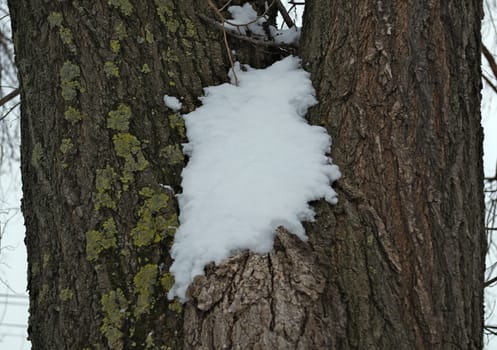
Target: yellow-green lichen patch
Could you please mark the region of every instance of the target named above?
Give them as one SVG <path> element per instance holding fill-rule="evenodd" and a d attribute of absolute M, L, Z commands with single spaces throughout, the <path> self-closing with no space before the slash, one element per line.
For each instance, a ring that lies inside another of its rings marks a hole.
<path fill-rule="evenodd" d="M 104 63 L 104 72 L 107 78 L 118 77 L 119 77 L 119 69 L 114 62 L 110 61 L 108 61 Z"/>
<path fill-rule="evenodd" d="M 97 211 L 102 207 L 113 209 L 117 208 L 116 207 L 116 203 L 111 199 L 110 192 L 117 178 L 117 175 L 115 171 L 111 166 L 107 165 L 105 169 L 98 169 L 96 172 L 96 183 L 97 197 L 95 203 L 95 208 Z"/>
<path fill-rule="evenodd" d="M 165 292 L 169 292 L 170 290 L 173 286 L 175 281 L 173 276 L 171 273 L 167 272 L 161 277 L 160 282 Z"/>
<path fill-rule="evenodd" d="M 49 290 L 49 286 L 47 283 L 43 283 L 41 288 L 37 296 L 37 302 L 39 305 L 43 305 L 47 302 L 46 298 Z"/>
<path fill-rule="evenodd" d="M 193 54 L 192 52 L 193 46 L 192 42 L 185 38 L 182 38 L 181 41 L 182 44 L 184 49 L 187 56 L 191 56 Z"/>
<path fill-rule="evenodd" d="M 139 220 L 135 228 L 132 228 L 131 235 L 134 245 L 140 247 L 159 242 L 165 237 L 175 231 L 176 226 L 172 227 L 175 223 L 171 223 L 171 218 L 167 219 L 163 216 L 169 207 L 169 196 L 164 193 L 157 193 L 148 187 L 144 187 L 140 192 L 141 195 L 147 198 L 141 207 L 138 212 Z M 177 216 L 174 212 L 172 216 Z"/>
<path fill-rule="evenodd" d="M 65 61 L 62 67 L 59 72 L 62 92 L 62 96 L 66 101 L 70 101 L 74 99 L 77 95 L 77 90 L 80 89 L 80 84 L 78 80 L 77 80 L 80 76 L 80 68 L 75 64 L 69 61 Z"/>
<path fill-rule="evenodd" d="M 111 248 L 116 247 L 117 242 L 116 238 L 117 232 L 116 224 L 113 218 L 109 218 L 105 223 L 104 221 L 103 227 L 101 231 L 91 230 L 86 233 L 86 253 L 88 261 L 95 261 L 98 257 L 101 252 L 107 249 Z"/>
<path fill-rule="evenodd" d="M 184 120 L 180 115 L 176 114 L 171 114 L 168 116 L 169 122 L 169 124 L 171 128 L 177 130 L 180 136 L 183 138 L 185 137 L 185 125 Z"/>
<path fill-rule="evenodd" d="M 37 168 L 39 167 L 43 158 L 44 151 L 42 146 L 40 142 L 34 144 L 31 155 L 31 165 Z"/>
<path fill-rule="evenodd" d="M 107 344 L 110 349 L 117 350 L 123 349 L 123 333 L 121 330 L 127 314 L 128 303 L 121 289 L 119 288 L 104 295 L 101 298 L 102 311 L 104 315 L 101 330 L 107 340 Z"/>
<path fill-rule="evenodd" d="M 141 72 L 145 74 L 147 74 L 151 72 L 151 70 L 148 64 L 143 64 L 142 69 L 141 67 Z"/>
<path fill-rule="evenodd" d="M 70 29 L 60 26 L 59 31 L 59 35 L 61 40 L 72 52 L 76 52 L 76 48 L 74 44 L 73 35 Z"/>
<path fill-rule="evenodd" d="M 160 156 L 165 158 L 166 159 L 168 164 L 173 165 L 181 163 L 184 161 L 184 156 L 178 144 L 173 144 L 175 145 L 169 145 L 161 149 L 160 154 Z"/>
<path fill-rule="evenodd" d="M 59 291 L 59 296 L 60 300 L 64 302 L 67 301 L 71 300 L 74 296 L 74 293 L 72 289 L 66 288 L 64 288 Z"/>
<path fill-rule="evenodd" d="M 176 55 L 174 50 L 170 48 L 167 48 L 167 51 L 163 51 L 162 54 L 163 60 L 165 60 L 167 64 L 178 63 L 179 61 L 179 57 Z"/>
<path fill-rule="evenodd" d="M 173 302 L 168 305 L 169 310 L 170 310 L 177 313 L 177 314 L 181 314 L 182 310 L 182 305 L 178 298 L 175 298 Z"/>
<path fill-rule="evenodd" d="M 134 180 L 134 172 L 143 171 L 148 167 L 149 163 L 145 158 L 141 150 L 141 144 L 136 137 L 128 133 L 117 133 L 113 138 L 114 147 L 117 155 L 124 159 L 125 163 L 123 169 L 123 173 L 121 177 L 121 181 L 126 189 L 128 184 Z"/>
<path fill-rule="evenodd" d="M 72 140 L 68 138 L 65 138 L 61 140 L 60 150 L 64 155 L 72 149 L 73 149 L 74 145 L 72 142 Z"/>
<path fill-rule="evenodd" d="M 50 254 L 44 254 L 42 258 L 42 268 L 45 269 L 46 269 L 50 261 Z"/>
<path fill-rule="evenodd" d="M 141 268 L 135 276 L 133 280 L 137 296 L 137 300 L 135 309 L 134 313 L 136 317 L 138 317 L 143 314 L 149 311 L 152 307 L 155 301 L 153 294 L 155 286 L 157 281 L 158 269 L 157 265 L 153 264 L 147 264 Z"/>
<path fill-rule="evenodd" d="M 115 39 L 111 40 L 110 41 L 109 43 L 110 45 L 111 50 L 114 54 L 118 54 L 120 50 L 120 44 L 119 40 L 113 40 Z"/>
<path fill-rule="evenodd" d="M 154 36 L 152 32 L 148 29 L 146 29 L 145 32 L 145 39 L 148 44 L 152 44 L 155 40 L 154 41 Z"/>
<path fill-rule="evenodd" d="M 167 17 L 172 18 L 173 17 L 173 13 L 172 2 L 169 0 L 155 0 L 156 8 L 157 13 L 160 19 L 163 24 L 166 24 L 167 20 Z"/>
<path fill-rule="evenodd" d="M 132 116 L 131 109 L 127 104 L 120 103 L 116 110 L 111 111 L 108 113 L 107 124 L 107 128 L 118 131 L 128 131 L 129 127 L 129 123 Z"/>
<path fill-rule="evenodd" d="M 119 21 L 116 25 L 115 24 L 114 31 L 119 40 L 122 40 L 126 38 L 127 37 L 127 33 L 126 28 L 123 21 Z"/>
<path fill-rule="evenodd" d="M 73 125 L 82 120 L 83 117 L 80 111 L 77 109 L 71 106 L 69 106 L 64 113 L 64 119 L 68 121 Z"/>
<path fill-rule="evenodd" d="M 166 27 L 170 33 L 176 33 L 180 25 L 179 21 L 173 18 L 169 18 L 166 23 Z"/>
<path fill-rule="evenodd" d="M 133 8 L 129 0 L 108 0 L 108 4 L 114 7 L 119 9 L 125 16 L 129 16 L 132 13 L 133 9 Z"/>
<path fill-rule="evenodd" d="M 61 13 L 59 12 L 51 12 L 47 18 L 50 28 L 59 27 L 61 26 L 63 19 L 63 17 Z"/>
<path fill-rule="evenodd" d="M 196 32 L 195 27 L 193 23 L 189 18 L 185 18 L 184 21 L 186 25 L 186 35 L 191 38 L 193 38 L 196 36 Z"/>

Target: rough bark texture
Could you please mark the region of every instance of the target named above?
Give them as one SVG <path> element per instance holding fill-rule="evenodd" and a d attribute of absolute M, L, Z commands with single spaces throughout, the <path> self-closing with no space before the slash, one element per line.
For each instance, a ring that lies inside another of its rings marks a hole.
<path fill-rule="evenodd" d="M 341 201 L 337 207 L 316 203 L 317 221 L 306 226 L 310 241 L 301 243 L 284 230 L 278 230 L 274 251 L 264 256 L 244 252 L 218 268 L 209 269 L 205 277 L 198 277 L 189 290 L 192 300 L 185 313 L 185 342 L 191 349 L 482 349 L 484 245 L 482 190 L 482 134 L 479 111 L 480 85 L 479 29 L 481 10 L 479 2 L 416 2 L 312 1 L 307 4 L 301 52 L 306 66 L 312 73 L 320 104 L 309 115 L 311 122 L 325 126 L 334 138 L 333 159 L 342 168 L 343 178 L 337 183 Z"/>
<path fill-rule="evenodd" d="M 168 251 L 177 222 L 177 210 L 173 190 L 178 191 L 183 160 L 180 143 L 185 141 L 183 122 L 179 116 L 166 108 L 162 99 L 164 94 L 182 97 L 183 112 L 193 109 L 204 86 L 218 83 L 226 80 L 226 63 L 220 33 L 200 23 L 194 11 L 210 14 L 208 7 L 195 1 L 93 1 L 66 1 L 16 0 L 10 2 L 17 61 L 22 92 L 22 136 L 23 210 L 26 222 L 29 269 L 30 312 L 29 333 L 34 349 L 73 349 L 182 347 L 181 304 L 167 302 L 166 294 L 173 278 L 167 273 L 170 262 Z"/>
<path fill-rule="evenodd" d="M 478 2 L 380 2 L 315 0 L 307 4 L 302 50 L 305 66 L 311 71 L 320 103 L 309 115 L 311 122 L 327 127 L 334 140 L 333 158 L 344 174 L 338 185 L 340 204 L 334 207 L 322 202 L 315 203 L 317 221 L 306 225 L 309 240 L 304 243 L 283 228 L 278 228 L 273 251 L 265 255 L 243 252 L 218 267 L 212 266 L 188 288 L 192 300 L 184 307 L 165 298 L 172 281 L 168 251 L 177 221 L 177 209 L 173 191 L 178 191 L 183 160 L 179 145 L 185 141 L 182 119 L 163 105 L 163 94 L 183 97 L 183 113 L 193 109 L 203 86 L 225 81 L 228 67 L 221 32 L 196 16 L 196 12 L 214 17 L 205 1 L 173 1 L 81 0 L 67 1 L 9 0 L 21 87 L 23 208 L 26 221 L 31 309 L 29 332 L 34 349 L 400 349 L 479 349 L 482 345 L 484 252 L 481 141 L 479 118 L 479 25 L 481 10 Z M 265 66 L 282 53 L 263 49 L 250 56 L 251 47 L 229 39 L 239 58 L 256 66 Z M 262 9 L 265 1 L 253 1 Z"/>
<path fill-rule="evenodd" d="M 318 206 L 320 220 L 308 230 L 312 241 L 320 245 L 327 242 L 318 223 L 333 215 L 335 220 L 330 250 L 329 301 L 334 309 L 343 310 L 333 337 L 340 349 L 482 349 L 484 256 L 486 251 L 483 225 L 482 166 L 482 130 L 480 124 L 480 39 L 481 1 L 423 1 L 408 2 L 390 1 L 367 2 L 359 1 L 314 1 L 307 4 L 302 50 L 305 65 L 312 73 L 320 104 L 311 114 L 311 121 L 326 125 L 334 141 L 332 156 L 342 169 L 343 177 L 339 182 L 340 204 L 334 213 L 324 206 Z"/>

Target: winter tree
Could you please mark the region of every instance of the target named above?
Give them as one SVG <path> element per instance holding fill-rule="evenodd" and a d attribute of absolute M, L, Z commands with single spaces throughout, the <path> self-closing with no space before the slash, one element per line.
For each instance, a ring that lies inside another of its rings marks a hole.
<path fill-rule="evenodd" d="M 484 259 L 486 248 L 483 221 L 482 131 L 480 125 L 480 22 L 482 11 L 480 2 L 308 1 L 299 46 L 272 41 L 271 28 L 280 2 L 251 1 L 256 12 L 267 17 L 263 34 L 222 26 L 230 14 L 224 1 L 162 0 L 143 2 L 128 0 L 79 0 L 67 1 L 9 0 L 20 86 L 23 190 L 29 267 L 30 315 L 29 333 L 34 349 L 474 349 L 482 348 Z M 198 108 L 204 87 L 226 83 L 234 60 L 260 69 L 294 53 L 301 56 L 303 69 L 309 70 L 319 103 L 305 115 L 311 124 L 323 126 L 333 138 L 331 157 L 343 175 L 335 185 L 339 200 L 336 206 L 324 200 L 314 201 L 315 221 L 303 223 L 308 240 L 301 240 L 286 226 L 277 227 L 271 252 L 240 251 L 218 265 L 211 264 L 189 285 L 186 304 L 167 296 L 174 283 L 170 250 L 179 221 L 177 194 L 181 193 L 181 173 L 186 161 L 181 145 L 187 141 L 183 115 Z M 179 97 L 181 104 L 164 103 L 164 95 Z"/>

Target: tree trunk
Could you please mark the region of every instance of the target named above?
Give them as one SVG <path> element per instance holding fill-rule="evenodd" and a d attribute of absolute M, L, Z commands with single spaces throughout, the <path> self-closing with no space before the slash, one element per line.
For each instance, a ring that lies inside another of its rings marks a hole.
<path fill-rule="evenodd" d="M 22 139 L 23 207 L 26 225 L 29 268 L 30 313 L 29 332 L 33 349 L 112 349 L 182 347 L 182 311 L 179 302 L 168 303 L 166 295 L 172 279 L 168 271 L 171 260 L 168 252 L 177 222 L 177 206 L 173 192 L 179 190 L 183 158 L 180 143 L 185 141 L 183 120 L 177 114 L 165 107 L 162 97 L 165 93 L 182 98 L 183 112 L 194 109 L 203 87 L 225 81 L 227 72 L 221 33 L 202 24 L 194 11 L 211 15 L 208 5 L 189 1 L 158 0 L 154 2 L 91 0 L 67 1 L 15 0 L 10 3 L 22 95 Z"/>
<path fill-rule="evenodd" d="M 485 238 L 483 228 L 482 161 L 482 131 L 480 125 L 480 63 L 479 30 L 481 10 L 479 2 L 432 4 L 425 2 L 412 4 L 390 1 L 380 3 L 313 1 L 307 4 L 301 50 L 305 65 L 312 73 L 320 104 L 309 115 L 310 120 L 327 128 L 334 140 L 332 155 L 344 174 L 338 185 L 340 201 L 336 209 L 323 202 L 316 203 L 317 221 L 307 225 L 309 242 L 300 242 L 283 229 L 279 229 L 273 252 L 263 256 L 250 253 L 241 254 L 218 268 L 209 269 L 205 277 L 198 277 L 190 289 L 193 300 L 186 308 L 185 339 L 189 348 L 210 349 L 482 349 Z"/>
<path fill-rule="evenodd" d="M 479 120 L 479 25 L 481 10 L 478 1 L 437 5 L 427 3 L 309 1 L 306 9 L 301 51 L 307 69 L 311 71 L 320 103 L 308 116 L 312 122 L 326 127 L 334 139 L 333 158 L 344 174 L 338 185 L 340 201 L 336 207 L 316 202 L 317 221 L 306 225 L 309 241 L 303 243 L 283 227 L 278 229 L 273 251 L 263 256 L 245 251 L 217 267 L 208 265 L 205 276 L 197 277 L 188 290 L 191 300 L 184 307 L 165 298 L 171 284 L 169 247 L 178 221 L 174 192 L 180 191 L 180 173 L 184 162 L 179 143 L 185 142 L 183 119 L 163 105 L 163 94 L 182 97 L 183 113 L 194 109 L 203 87 L 225 81 L 229 65 L 221 32 L 195 14 L 215 17 L 206 2 L 157 0 L 151 4 L 125 0 L 73 1 L 9 0 L 21 89 L 23 208 L 26 221 L 30 296 L 30 336 L 34 349 L 441 349 L 453 348 L 472 349 L 482 348 L 484 250 L 481 147 L 482 135 Z M 240 60 L 263 67 L 281 54 L 260 49 L 252 56 L 248 45 L 229 39 Z M 254 1 L 260 10 L 265 1 Z"/>
<path fill-rule="evenodd" d="M 307 4 L 302 50 L 305 65 L 312 73 L 320 104 L 309 116 L 312 121 L 326 126 L 333 138 L 332 156 L 344 175 L 339 182 L 340 203 L 336 211 L 319 204 L 319 220 L 308 231 L 316 247 L 327 245 L 329 291 L 325 293 L 331 310 L 340 310 L 332 338 L 338 348 L 379 349 L 482 349 L 484 257 L 486 250 L 483 221 L 484 209 L 482 189 L 482 130 L 480 124 L 480 41 L 481 1 L 410 2 L 384 1 L 375 3 L 316 1 Z M 322 222 L 332 226 L 332 233 L 324 230 Z"/>

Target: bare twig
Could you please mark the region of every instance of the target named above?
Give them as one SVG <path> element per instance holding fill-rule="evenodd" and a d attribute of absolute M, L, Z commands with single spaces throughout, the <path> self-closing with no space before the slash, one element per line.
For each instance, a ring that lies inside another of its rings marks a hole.
<path fill-rule="evenodd" d="M 288 28 L 292 28 L 295 25 L 293 21 L 290 16 L 285 7 L 280 0 L 276 0 L 276 5 L 277 3 L 278 10 L 281 14 L 285 23 L 288 27 Z"/>
<path fill-rule="evenodd" d="M 225 10 L 226 8 L 227 7 L 231 4 L 232 0 L 228 0 L 219 10 L 221 12 Z"/>
<path fill-rule="evenodd" d="M 497 78 L 497 64 L 493 56 L 486 46 L 482 43 L 482 52 L 488 62 L 494 76 L 495 77 Z"/>
<path fill-rule="evenodd" d="M 484 287 L 487 287 L 491 285 L 496 282 L 497 282 L 497 277 L 495 277 L 489 280 L 484 283 Z"/>
<path fill-rule="evenodd" d="M 492 89 L 496 94 L 497 92 L 497 86 L 495 86 L 495 85 L 486 75 L 482 73 L 482 76 L 485 81 Z"/>
<path fill-rule="evenodd" d="M 17 88 L 5 96 L 1 98 L 0 99 L 0 107 L 2 106 L 19 95 L 20 91 L 19 88 Z"/>
<path fill-rule="evenodd" d="M 1 116 L 0 117 L 0 121 L 4 120 L 12 111 L 20 105 L 20 102 L 17 103 L 9 109 L 6 113 Z"/>
<path fill-rule="evenodd" d="M 248 42 L 257 45 L 265 47 L 272 47 L 282 49 L 294 50 L 297 46 L 293 44 L 289 44 L 279 43 L 273 41 L 269 41 L 259 40 L 254 38 L 239 34 L 231 30 L 227 30 L 227 34 L 236 38 L 240 40 Z M 223 27 L 222 24 L 202 14 L 197 14 L 201 19 L 207 22 L 217 28 L 221 30 L 227 29 Z"/>

